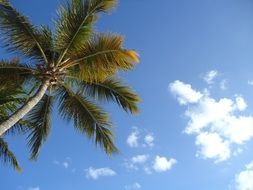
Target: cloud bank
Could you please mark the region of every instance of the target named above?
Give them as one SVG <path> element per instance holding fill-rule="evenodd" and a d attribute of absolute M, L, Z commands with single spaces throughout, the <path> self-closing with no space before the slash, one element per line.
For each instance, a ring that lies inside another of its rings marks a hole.
<path fill-rule="evenodd" d="M 236 155 L 236 150 L 253 138 L 253 117 L 244 115 L 242 113 L 247 107 L 247 103 L 241 95 L 235 95 L 234 98 L 225 98 L 217 99 L 213 98 L 207 90 L 203 90 L 202 92 L 193 89 L 191 85 L 178 80 L 177 80 L 169 84 L 169 90 L 176 98 L 180 106 L 181 105 L 186 106 L 185 116 L 188 118 L 188 122 L 184 132 L 189 135 L 195 135 L 196 138 L 195 143 L 197 145 L 198 149 L 196 156 L 206 159 L 213 159 L 215 163 L 227 160 L 233 155 Z"/>

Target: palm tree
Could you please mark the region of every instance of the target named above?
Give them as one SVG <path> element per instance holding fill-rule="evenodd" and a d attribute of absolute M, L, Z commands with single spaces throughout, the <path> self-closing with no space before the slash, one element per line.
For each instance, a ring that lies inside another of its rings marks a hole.
<path fill-rule="evenodd" d="M 55 28 L 51 30 L 49 27 L 42 25 L 38 27 L 33 26 L 28 19 L 19 12 L 10 4 L 8 0 L 0 0 L 0 27 L 2 42 L 8 51 L 12 53 L 18 53 L 20 59 L 6 60 L 0 61 L 0 81 L 5 81 L 0 87 L 14 89 L 21 89 L 26 92 L 24 96 L 16 92 L 9 95 L 14 98 L 8 103 L 9 100 L 2 100 L 7 106 L 0 107 L 0 147 L 6 147 L 3 140 L 3 136 L 9 131 L 22 128 L 29 131 L 29 140 L 28 144 L 31 149 L 31 158 L 36 160 L 40 147 L 49 135 L 51 126 L 50 119 L 54 103 L 58 104 L 59 115 L 64 119 L 68 121 L 73 121 L 74 127 L 101 146 L 108 155 L 118 150 L 113 141 L 112 125 L 107 113 L 97 104 L 101 101 L 113 101 L 126 111 L 133 114 L 138 113 L 137 103 L 139 102 L 139 98 L 130 87 L 126 86 L 117 76 L 118 71 L 127 71 L 133 68 L 139 60 L 137 54 L 134 50 L 124 49 L 122 36 L 110 33 L 105 34 L 93 31 L 94 24 L 98 19 L 101 13 L 108 13 L 116 4 L 116 0 L 73 0 L 62 5 L 55 20 Z"/>

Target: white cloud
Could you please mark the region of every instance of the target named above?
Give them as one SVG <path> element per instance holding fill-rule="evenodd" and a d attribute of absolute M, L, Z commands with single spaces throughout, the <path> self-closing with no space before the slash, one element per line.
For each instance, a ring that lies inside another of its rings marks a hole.
<path fill-rule="evenodd" d="M 128 160 L 126 159 L 124 164 L 127 169 L 134 170 L 139 170 L 139 166 L 140 167 L 147 162 L 149 155 L 144 154 L 142 155 L 138 155 L 134 156 L 130 159 Z"/>
<path fill-rule="evenodd" d="M 138 147 L 139 145 L 138 141 L 139 137 L 139 133 L 138 128 L 134 127 L 132 133 L 128 136 L 127 140 L 127 144 L 131 147 Z"/>
<path fill-rule="evenodd" d="M 227 141 L 223 141 L 223 139 L 216 133 L 210 133 L 204 132 L 206 133 L 201 133 L 197 136 L 195 144 L 196 143 L 200 148 L 200 149 L 197 154 L 197 156 L 200 156 L 204 158 L 213 158 L 217 161 L 216 162 L 227 160 L 230 156 L 231 153 L 230 152 L 229 142 Z"/>
<path fill-rule="evenodd" d="M 218 71 L 214 70 L 210 70 L 212 71 L 207 72 L 205 76 L 204 75 L 204 80 L 207 84 L 211 84 L 215 81 L 214 80 L 218 75 Z"/>
<path fill-rule="evenodd" d="M 124 164 L 127 169 L 133 170 L 137 170 L 141 169 L 147 174 L 151 174 L 154 172 L 152 171 L 159 172 L 164 172 L 170 170 L 174 164 L 175 165 L 177 162 L 177 160 L 173 158 L 170 159 L 168 158 L 157 155 L 154 159 L 154 160 L 149 159 L 149 155 L 137 155 L 128 160 L 127 161 L 126 159 Z"/>
<path fill-rule="evenodd" d="M 133 183 L 135 184 L 125 186 L 125 189 L 128 190 L 132 190 L 141 189 L 141 185 L 140 184 L 136 182 L 137 183 Z"/>
<path fill-rule="evenodd" d="M 174 159 L 173 158 L 169 159 L 165 158 L 167 157 L 156 156 L 153 166 L 153 169 L 157 172 L 163 172 L 167 171 L 171 169 L 173 165 L 174 165 L 178 162 Z"/>
<path fill-rule="evenodd" d="M 100 168 L 96 169 L 92 167 L 88 167 L 90 168 L 86 169 L 86 176 L 87 178 L 91 178 L 95 180 L 99 178 L 99 177 L 114 176 L 116 175 L 116 172 L 113 170 L 109 168 Z"/>
<path fill-rule="evenodd" d="M 133 148 L 142 147 L 153 147 L 154 145 L 154 141 L 155 139 L 152 133 L 147 133 L 147 132 L 143 130 L 139 130 L 137 127 L 133 127 L 131 132 L 128 136 L 126 141 L 129 147 Z"/>
<path fill-rule="evenodd" d="M 40 190 L 40 187 L 36 186 L 38 187 L 31 187 L 27 190 Z"/>
<path fill-rule="evenodd" d="M 247 104 L 244 99 L 243 97 L 239 96 L 237 96 L 236 99 L 236 104 L 239 110 L 242 111 L 246 109 L 247 108 Z"/>
<path fill-rule="evenodd" d="M 170 91 L 176 96 L 178 100 L 181 105 L 185 105 L 189 103 L 194 103 L 198 102 L 203 95 L 199 92 L 196 91 L 192 89 L 191 85 L 183 83 L 183 82 L 176 80 L 176 81 L 170 84 L 169 87 Z"/>
<path fill-rule="evenodd" d="M 136 156 L 135 156 L 131 158 L 131 162 L 134 164 L 142 164 L 146 162 L 148 158 L 148 155 L 138 155 Z"/>
<path fill-rule="evenodd" d="M 198 93 L 200 98 L 195 102 L 189 101 L 185 101 L 187 108 L 185 112 L 185 116 L 189 119 L 188 123 L 185 129 L 185 133 L 191 135 L 196 135 L 196 140 L 195 144 L 197 145 L 199 149 L 196 155 L 200 157 L 214 159 L 215 162 L 224 161 L 230 158 L 235 149 L 242 148 L 237 146 L 242 145 L 248 141 L 253 138 L 253 117 L 241 115 L 241 112 L 247 108 L 247 104 L 242 96 L 235 96 L 235 100 L 228 98 L 215 99 L 210 96 L 210 93 L 205 92 L 201 93 L 192 89 L 188 89 L 191 85 L 180 82 L 183 87 L 189 91 L 193 91 L 193 95 L 194 94 Z M 176 93 L 179 104 L 182 105 L 181 99 L 187 99 L 187 97 L 179 93 Z M 178 84 L 179 82 L 175 81 L 168 86 L 175 86 L 172 84 Z M 219 145 L 217 149 L 213 144 Z M 170 91 L 175 95 L 175 90 Z"/>
<path fill-rule="evenodd" d="M 154 146 L 154 140 L 155 140 L 153 135 L 151 134 L 149 134 L 144 137 L 144 141 L 147 146 L 152 147 Z"/>
<path fill-rule="evenodd" d="M 236 181 L 235 179 L 236 185 L 236 190 L 253 190 L 253 160 L 250 164 L 246 165 L 245 170 L 241 172 L 237 175 L 236 176 Z"/>

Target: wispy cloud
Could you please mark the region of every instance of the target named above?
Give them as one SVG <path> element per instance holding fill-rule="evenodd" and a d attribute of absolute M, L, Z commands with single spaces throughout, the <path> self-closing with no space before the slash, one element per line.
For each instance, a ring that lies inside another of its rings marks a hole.
<path fill-rule="evenodd" d="M 141 189 L 141 185 L 139 183 L 135 182 L 134 184 L 130 185 L 126 185 L 125 188 L 127 190 L 134 190 Z"/>
<path fill-rule="evenodd" d="M 126 159 L 124 164 L 127 169 L 132 170 L 139 170 L 139 166 L 140 167 L 144 166 L 142 165 L 146 163 L 149 157 L 149 155 L 145 154 L 141 154 L 143 155 L 138 155 L 134 156 L 130 159 L 128 159 L 130 160 Z"/>
<path fill-rule="evenodd" d="M 148 155 L 138 155 L 136 156 L 135 156 L 131 158 L 131 162 L 134 164 L 142 164 L 146 162 L 148 158 Z"/>
<path fill-rule="evenodd" d="M 154 147 L 155 143 L 154 145 L 155 138 L 153 134 L 145 131 L 146 130 L 141 130 L 137 127 L 133 127 L 131 132 L 128 136 L 126 141 L 129 147 L 133 148 L 142 147 L 150 147 L 150 148 Z"/>
<path fill-rule="evenodd" d="M 139 145 L 139 141 L 138 143 L 139 137 L 139 131 L 137 127 L 133 127 L 133 131 L 131 133 L 128 137 L 127 140 L 127 144 L 131 147 L 138 147 Z"/>
<path fill-rule="evenodd" d="M 63 167 L 67 169 L 69 167 L 69 163 L 66 161 L 65 161 L 62 163 Z"/>
<path fill-rule="evenodd" d="M 228 85 L 228 84 L 227 80 L 223 79 L 220 83 L 220 89 L 222 90 L 226 90 Z"/>
<path fill-rule="evenodd" d="M 157 155 L 155 158 L 151 159 L 148 158 L 151 156 L 147 155 L 137 155 L 128 160 L 126 160 L 125 165 L 127 169 L 134 170 L 138 170 L 142 169 L 146 174 L 151 174 L 155 171 L 156 172 L 164 172 L 170 170 L 174 164 L 175 165 L 177 163 L 176 159 L 172 158 L 168 158 Z"/>
<path fill-rule="evenodd" d="M 246 83 L 249 83 L 247 84 L 253 86 L 253 80 L 250 80 Z"/>
<path fill-rule="evenodd" d="M 71 165 L 72 161 L 70 157 L 66 157 L 63 161 L 55 160 L 54 159 L 53 164 L 60 166 L 66 169 L 71 169 Z M 72 169 L 73 171 L 73 168 Z"/>
<path fill-rule="evenodd" d="M 144 146 L 153 147 L 154 145 L 154 141 L 155 139 L 153 135 L 151 134 L 147 134 L 144 138 L 144 144 L 145 142 Z"/>
<path fill-rule="evenodd" d="M 253 160 L 251 163 L 245 166 L 245 170 L 241 172 L 237 175 L 236 176 L 235 182 L 236 184 L 236 190 L 253 190 Z"/>
<path fill-rule="evenodd" d="M 40 187 L 38 186 L 34 187 L 31 187 L 27 189 L 29 190 L 40 190 Z"/>
<path fill-rule="evenodd" d="M 114 175 L 118 174 L 113 170 L 109 168 L 105 167 L 106 168 L 96 168 L 98 169 L 91 167 L 90 167 L 84 171 L 86 171 L 86 177 L 89 178 L 96 180 L 97 179 L 100 177 L 116 176 Z"/>
<path fill-rule="evenodd" d="M 209 84 L 209 85 L 214 83 L 214 79 L 218 76 L 218 71 L 214 70 L 210 70 L 212 71 L 208 71 L 204 77 L 205 78 L 203 78 L 206 83 Z"/>
<path fill-rule="evenodd" d="M 176 97 L 180 105 L 187 105 L 185 115 L 189 120 L 184 132 L 190 135 L 196 135 L 196 139 L 195 143 L 198 147 L 198 151 L 196 155 L 205 159 L 214 159 L 216 163 L 222 161 L 229 159 L 234 151 L 236 151 L 242 145 L 253 137 L 253 117 L 239 114 L 247 108 L 247 104 L 242 95 L 235 95 L 235 98 L 227 98 L 215 99 L 208 93 L 198 91 L 192 88 L 190 84 L 186 84 L 177 80 L 169 85 L 169 89 Z"/>

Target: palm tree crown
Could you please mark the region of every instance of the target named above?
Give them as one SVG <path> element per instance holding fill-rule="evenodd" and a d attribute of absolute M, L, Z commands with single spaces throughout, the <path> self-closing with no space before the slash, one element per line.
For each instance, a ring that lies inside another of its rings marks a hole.
<path fill-rule="evenodd" d="M 34 27 L 27 18 L 20 13 L 6 0 L 0 0 L 0 28 L 2 39 L 2 43 L 8 51 L 18 53 L 22 57 L 18 59 L 0 61 L 0 87 L 2 94 L 0 93 L 0 156 L 5 161 L 9 161 L 18 169 L 18 164 L 4 140 L 4 135 L 10 132 L 28 132 L 28 144 L 31 149 L 31 158 L 36 160 L 40 147 L 49 135 L 51 126 L 50 119 L 54 103 L 58 104 L 59 115 L 68 121 L 73 121 L 74 127 L 100 145 L 108 155 L 118 150 L 113 141 L 112 125 L 106 112 L 94 102 L 101 101 L 114 101 L 126 111 L 133 114 L 138 113 L 138 107 L 139 97 L 115 75 L 120 71 L 127 71 L 133 68 L 139 60 L 137 53 L 133 50 L 123 49 L 123 36 L 110 33 L 106 34 L 94 32 L 93 27 L 100 14 L 110 11 L 116 4 L 116 0 L 73 0 L 62 5 L 58 12 L 58 16 L 55 20 L 55 26 L 53 30 L 46 26 Z M 1 80 L 6 82 L 1 84 Z"/>

